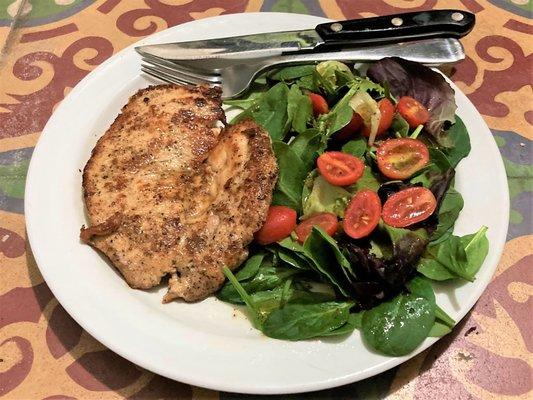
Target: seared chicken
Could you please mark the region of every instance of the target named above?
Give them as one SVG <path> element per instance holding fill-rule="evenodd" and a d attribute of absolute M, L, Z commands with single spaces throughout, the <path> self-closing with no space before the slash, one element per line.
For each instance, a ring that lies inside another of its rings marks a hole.
<path fill-rule="evenodd" d="M 277 166 L 268 134 L 253 121 L 246 121 L 222 130 L 216 122 L 225 122 L 219 90 L 200 87 L 191 89 L 175 85 L 165 85 L 142 90 L 133 96 L 109 129 L 98 142 L 84 171 L 82 184 L 91 227 L 81 229 L 81 238 L 105 254 L 123 275 L 131 287 L 145 289 L 158 285 L 165 275 L 170 275 L 168 292 L 163 301 L 181 298 L 187 301 L 200 300 L 217 291 L 224 281 L 222 266 L 234 269 L 246 259 L 248 245 L 266 217 L 277 175 Z"/>

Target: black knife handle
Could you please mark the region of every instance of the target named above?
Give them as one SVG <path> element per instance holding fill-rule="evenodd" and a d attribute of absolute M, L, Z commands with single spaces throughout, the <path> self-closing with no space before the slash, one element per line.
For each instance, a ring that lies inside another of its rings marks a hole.
<path fill-rule="evenodd" d="M 475 23 L 475 18 L 474 14 L 460 10 L 433 10 L 431 11 L 413 12 L 383 16 L 326 23 L 316 26 L 316 31 L 325 42 L 319 47 L 339 46 L 381 43 L 386 42 L 395 42 L 435 37 L 453 37 L 458 38 L 466 35 L 471 31 Z"/>

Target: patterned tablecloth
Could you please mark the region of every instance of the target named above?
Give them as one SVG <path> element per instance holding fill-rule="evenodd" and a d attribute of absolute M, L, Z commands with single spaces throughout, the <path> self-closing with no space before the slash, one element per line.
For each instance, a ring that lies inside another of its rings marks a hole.
<path fill-rule="evenodd" d="M 251 398 L 247 396 L 209 391 L 169 380 L 142 369 L 113 353 L 86 333 L 67 314 L 51 293 L 39 272 L 26 241 L 23 204 L 25 176 L 33 148 L 55 107 L 76 84 L 96 66 L 126 46 L 150 34 L 187 21 L 223 14 L 259 11 L 280 11 L 311 14 L 343 19 L 434 8 L 460 8 L 476 13 L 477 26 L 463 41 L 468 56 L 454 71 L 452 78 L 474 103 L 489 125 L 501 150 L 509 180 L 511 207 L 508 241 L 494 279 L 475 307 L 451 334 L 423 353 L 400 366 L 373 378 L 340 388 L 298 396 L 294 398 L 397 399 L 532 399 L 533 335 L 532 317 L 533 269 L 532 176 L 533 172 L 531 146 L 533 117 L 531 13 L 533 4 L 528 0 L 147 0 L 0 0 L 0 386 L 0 396 L 9 399 L 68 399 Z M 491 171 L 472 171 L 485 175 Z"/>

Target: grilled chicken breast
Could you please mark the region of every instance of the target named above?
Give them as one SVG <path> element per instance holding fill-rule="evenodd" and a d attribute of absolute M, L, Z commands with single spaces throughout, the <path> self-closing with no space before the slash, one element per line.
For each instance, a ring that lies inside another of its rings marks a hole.
<path fill-rule="evenodd" d="M 165 275 L 170 275 L 168 292 L 163 301 L 181 298 L 187 301 L 197 301 L 215 292 L 224 283 L 223 266 L 234 269 L 246 259 L 248 245 L 266 217 L 277 175 L 277 166 L 268 134 L 253 121 L 245 121 L 224 130 L 216 126 L 218 121 L 224 122 L 219 90 L 201 87 L 191 89 L 175 85 L 166 85 L 145 89 L 133 96 L 112 125 L 98 142 L 84 170 L 83 185 L 90 226 L 81 230 L 81 238 L 106 255 L 122 274 L 131 287 L 145 289 L 158 285 Z"/>

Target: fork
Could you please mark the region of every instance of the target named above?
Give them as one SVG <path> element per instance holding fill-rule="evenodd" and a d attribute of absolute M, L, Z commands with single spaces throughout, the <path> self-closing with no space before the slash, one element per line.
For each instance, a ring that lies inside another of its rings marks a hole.
<path fill-rule="evenodd" d="M 375 61 L 385 57 L 399 57 L 431 66 L 435 66 L 457 62 L 465 58 L 464 50 L 458 39 L 446 38 L 440 38 L 360 48 L 333 52 L 298 54 L 258 59 L 232 59 L 222 58 L 206 60 L 194 60 L 172 61 L 150 55 L 137 50 L 142 58 L 141 71 L 164 82 L 187 85 L 198 85 L 221 86 L 223 99 L 235 98 L 243 94 L 258 75 L 270 69 L 286 66 L 313 63 L 330 60 L 350 62 L 364 62 Z"/>

